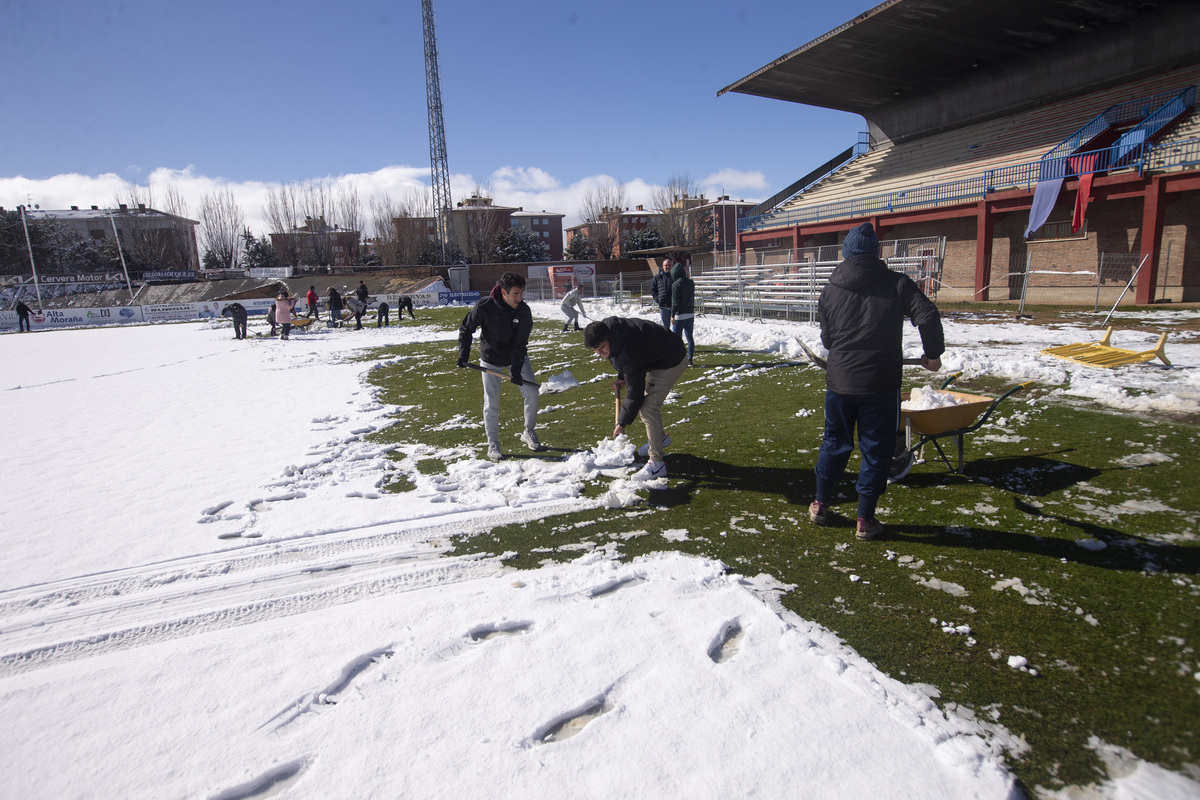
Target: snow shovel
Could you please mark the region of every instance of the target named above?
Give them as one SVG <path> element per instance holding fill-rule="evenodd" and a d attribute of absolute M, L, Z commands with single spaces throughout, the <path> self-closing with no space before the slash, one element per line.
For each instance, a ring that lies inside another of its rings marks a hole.
<path fill-rule="evenodd" d="M 822 369 L 827 369 L 827 360 L 819 356 L 806 345 L 807 344 L 798 337 L 794 337 L 810 362 Z M 902 359 L 902 365 L 922 365 L 922 359 L 917 358 Z"/>
<path fill-rule="evenodd" d="M 496 370 L 489 369 L 473 363 L 467 363 L 466 366 L 476 370 L 482 372 L 511 381 L 511 376 L 507 373 Z M 535 387 L 540 387 L 538 383 L 518 378 L 519 383 L 523 385 L 529 385 Z"/>

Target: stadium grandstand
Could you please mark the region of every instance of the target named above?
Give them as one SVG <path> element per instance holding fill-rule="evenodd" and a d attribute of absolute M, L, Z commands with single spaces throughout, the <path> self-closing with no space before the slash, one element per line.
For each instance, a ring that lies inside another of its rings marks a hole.
<path fill-rule="evenodd" d="M 753 317 L 774 311 L 808 314 L 824 280 L 840 258 L 840 243 L 849 229 L 867 220 L 875 225 L 890 264 L 913 275 L 939 303 L 1006 301 L 1095 304 L 1164 302 L 1200 301 L 1200 118 L 1195 103 L 1200 76 L 1200 4 L 1190 0 L 1119 2 L 1111 0 L 986 0 L 889 0 L 721 90 L 862 114 L 866 130 L 855 143 L 750 212 L 739 224 L 737 257 L 695 262 L 696 282 L 711 304 L 750 306 Z"/>

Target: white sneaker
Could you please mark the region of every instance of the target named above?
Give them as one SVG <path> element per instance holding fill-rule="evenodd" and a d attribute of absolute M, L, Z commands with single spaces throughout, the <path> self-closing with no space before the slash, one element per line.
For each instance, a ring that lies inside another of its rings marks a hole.
<path fill-rule="evenodd" d="M 644 467 L 632 476 L 632 480 L 650 480 L 665 477 L 667 473 L 665 462 L 656 462 L 652 461 L 647 463 Z"/>
<path fill-rule="evenodd" d="M 503 460 L 503 454 L 497 445 L 492 445 L 490 444 L 487 451 L 487 458 L 494 463 Z"/>
<path fill-rule="evenodd" d="M 646 457 L 649 452 L 649 443 L 644 443 L 637 451 L 637 456 L 642 457 Z M 661 449 L 664 450 L 671 445 L 672 440 L 669 434 L 664 434 Z"/>
<path fill-rule="evenodd" d="M 532 451 L 540 451 L 542 447 L 538 438 L 534 431 L 525 431 L 520 436 L 520 440 Z"/>

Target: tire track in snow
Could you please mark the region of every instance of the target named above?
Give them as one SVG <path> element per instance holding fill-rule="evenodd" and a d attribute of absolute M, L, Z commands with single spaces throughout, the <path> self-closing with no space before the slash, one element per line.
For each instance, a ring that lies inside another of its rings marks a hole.
<path fill-rule="evenodd" d="M 185 594 L 167 601 L 151 592 L 117 609 L 107 604 L 83 610 L 72 618 L 30 627 L 20 648 L 0 655 L 0 677 L 17 674 L 71 660 L 148 645 L 177 638 L 310 612 L 356 601 L 494 575 L 503 569 L 496 560 L 472 556 L 425 560 L 401 566 L 388 562 L 350 575 L 344 570 L 326 570 L 318 574 L 295 570 L 272 576 L 261 576 L 196 595 Z M 12 646 L 5 630 L 3 643 L 6 649 Z"/>

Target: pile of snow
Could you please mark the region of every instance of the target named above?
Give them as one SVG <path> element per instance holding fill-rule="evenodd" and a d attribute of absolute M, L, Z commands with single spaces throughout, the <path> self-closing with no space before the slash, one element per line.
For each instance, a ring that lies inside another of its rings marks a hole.
<path fill-rule="evenodd" d="M 569 370 L 561 373 L 541 382 L 539 390 L 539 395 L 551 394 L 563 392 L 580 385 Z"/>
<path fill-rule="evenodd" d="M 929 410 L 950 407 L 963 404 L 968 401 L 952 393 L 936 390 L 927 385 L 914 387 L 911 391 L 909 398 L 902 403 L 902 409 L 909 411 Z"/>

